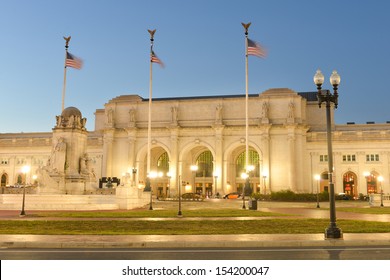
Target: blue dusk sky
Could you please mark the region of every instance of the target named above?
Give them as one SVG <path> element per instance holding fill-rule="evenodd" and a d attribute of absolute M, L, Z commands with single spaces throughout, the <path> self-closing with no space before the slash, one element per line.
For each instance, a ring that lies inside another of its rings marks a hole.
<path fill-rule="evenodd" d="M 156 29 L 154 51 L 165 64 L 165 69 L 153 64 L 153 98 L 245 94 L 245 36 L 241 22 L 252 22 L 249 31 L 249 38 L 259 42 L 269 51 L 265 59 L 249 56 L 249 94 L 257 94 L 271 88 L 289 88 L 298 92 L 316 91 L 312 76 L 319 67 L 327 78 L 323 88 L 330 88 L 329 79 L 332 70 L 336 69 L 341 77 L 339 107 L 335 113 L 336 123 L 341 124 L 348 122 L 364 123 L 368 121 L 383 123 L 390 120 L 390 93 L 387 82 L 390 62 L 390 1 L 289 0 L 199 0 L 195 1 L 183 0 L 148 1 L 122 0 L 70 0 L 66 1 L 46 0 L 0 0 L 0 80 L 1 110 L 0 133 L 17 132 L 50 132 L 55 124 L 55 116 L 61 114 L 61 101 L 64 73 L 65 36 L 72 36 L 69 52 L 83 59 L 84 67 L 80 70 L 68 68 L 65 107 L 76 106 L 88 120 L 87 129 L 94 130 L 94 112 L 114 97 L 126 94 L 137 94 L 144 98 L 149 98 L 149 66 L 150 36 L 146 29 Z"/>

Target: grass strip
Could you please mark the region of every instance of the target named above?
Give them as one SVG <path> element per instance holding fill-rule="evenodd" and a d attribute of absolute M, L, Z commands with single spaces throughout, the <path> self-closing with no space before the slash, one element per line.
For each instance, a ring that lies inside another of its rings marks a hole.
<path fill-rule="evenodd" d="M 152 211 L 148 210 L 114 211 L 71 211 L 63 212 L 61 211 L 29 213 L 29 216 L 34 217 L 51 217 L 74 218 L 168 218 L 177 217 L 177 210 L 164 210 L 156 210 Z M 289 216 L 285 214 L 270 212 L 266 212 L 237 209 L 199 209 L 195 210 L 187 210 L 183 211 L 184 217 L 261 217 L 284 216 Z"/>
<path fill-rule="evenodd" d="M 16 221 L 12 220 L 4 221 L 0 221 L 0 234 L 23 234 L 66 235 L 196 235 L 219 234 L 292 234 L 323 233 L 329 222 L 327 219 L 265 219 L 267 220 L 227 221 L 223 220 L 211 221 L 185 221 L 181 220 L 173 221 L 120 221 L 116 220 L 104 221 L 77 220 L 67 221 L 42 221 L 32 220 Z M 390 232 L 390 223 L 349 220 L 339 220 L 338 225 L 344 233 L 381 233 Z"/>
<path fill-rule="evenodd" d="M 380 214 L 378 215 L 385 214 L 390 214 L 390 207 L 368 207 L 364 208 L 350 207 L 339 207 L 341 208 L 337 208 L 336 211 L 347 212 L 363 214 Z"/>

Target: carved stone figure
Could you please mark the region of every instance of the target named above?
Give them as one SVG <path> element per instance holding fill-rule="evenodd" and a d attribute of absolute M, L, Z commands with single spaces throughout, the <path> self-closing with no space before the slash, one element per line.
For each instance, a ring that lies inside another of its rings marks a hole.
<path fill-rule="evenodd" d="M 113 109 L 111 108 L 109 108 L 106 115 L 107 119 L 107 124 L 111 126 L 113 125 Z"/>
<path fill-rule="evenodd" d="M 80 121 L 81 127 L 81 129 L 86 130 L 86 125 L 87 119 L 86 118 L 82 118 Z"/>
<path fill-rule="evenodd" d="M 268 118 L 269 114 L 269 106 L 268 102 L 264 101 L 262 105 L 262 118 Z"/>
<path fill-rule="evenodd" d="M 57 116 L 56 117 L 56 127 L 59 127 L 57 128 L 61 127 L 62 121 L 62 117 L 63 116 L 59 115 Z"/>
<path fill-rule="evenodd" d="M 136 121 L 135 116 L 135 109 L 130 109 L 129 112 L 129 116 L 130 122 L 135 122 Z"/>
<path fill-rule="evenodd" d="M 172 118 L 171 120 L 172 124 L 177 124 L 178 118 L 178 111 L 177 107 L 171 107 Z"/>
<path fill-rule="evenodd" d="M 63 173 L 65 169 L 66 155 L 66 144 L 64 138 L 59 138 L 57 143 L 53 150 L 51 155 L 48 161 L 48 165 L 50 166 L 51 171 L 57 172 L 59 173 Z"/>
<path fill-rule="evenodd" d="M 290 119 L 294 119 L 294 106 L 295 108 L 293 101 L 291 101 L 288 106 L 288 114 L 287 118 Z"/>
<path fill-rule="evenodd" d="M 222 122 L 222 105 L 220 104 L 219 103 L 217 107 L 216 105 L 216 112 L 215 121 L 217 124 L 221 124 Z"/>
<path fill-rule="evenodd" d="M 80 159 L 80 174 L 87 175 L 90 173 L 89 168 L 89 162 L 90 160 L 87 153 L 84 153 L 82 157 Z"/>

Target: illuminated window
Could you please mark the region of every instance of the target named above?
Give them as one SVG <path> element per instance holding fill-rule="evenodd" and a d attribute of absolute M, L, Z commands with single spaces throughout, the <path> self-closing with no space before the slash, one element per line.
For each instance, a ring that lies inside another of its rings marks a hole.
<path fill-rule="evenodd" d="M 350 154 L 348 155 L 343 155 L 343 162 L 355 162 L 356 160 L 356 155 L 352 154 L 350 156 Z"/>
<path fill-rule="evenodd" d="M 366 161 L 369 162 L 375 162 L 379 161 L 379 154 L 366 154 Z"/>
<path fill-rule="evenodd" d="M 159 158 L 157 162 L 157 171 L 159 172 L 163 172 L 165 175 L 168 171 L 169 173 L 169 158 L 167 152 L 164 152 Z"/>
<path fill-rule="evenodd" d="M 328 155 L 320 155 L 320 162 L 327 162 L 328 160 Z"/>
<path fill-rule="evenodd" d="M 196 165 L 198 166 L 198 169 L 196 173 L 196 177 L 212 177 L 213 175 L 213 156 L 211 152 L 209 151 L 204 151 L 206 152 L 202 152 L 198 157 L 196 161 Z"/>
<path fill-rule="evenodd" d="M 259 163 L 260 159 L 259 155 L 256 151 L 252 150 L 249 150 L 249 157 L 248 161 L 249 165 L 256 167 L 253 171 L 253 175 L 254 177 L 258 177 L 260 176 Z M 246 172 L 246 152 L 242 152 L 238 157 L 236 163 L 236 176 L 240 178 L 241 174 Z"/>

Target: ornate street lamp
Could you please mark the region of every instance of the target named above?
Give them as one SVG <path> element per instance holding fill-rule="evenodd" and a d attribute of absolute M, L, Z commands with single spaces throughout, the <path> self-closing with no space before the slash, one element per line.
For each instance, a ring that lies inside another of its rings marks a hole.
<path fill-rule="evenodd" d="M 378 179 L 378 180 L 380 183 L 380 192 L 381 190 L 380 199 L 381 202 L 380 206 L 382 207 L 384 206 L 383 201 L 383 192 L 382 183 L 384 179 L 383 176 L 379 176 Z"/>
<path fill-rule="evenodd" d="M 242 198 L 243 203 L 242 208 L 242 209 L 246 209 L 245 203 L 245 199 L 247 186 L 249 186 L 249 175 L 247 173 L 243 172 L 241 175 L 241 178 L 244 179 L 245 179 L 245 184 L 243 189 Z"/>
<path fill-rule="evenodd" d="M 167 175 L 168 182 L 167 187 L 167 196 L 170 197 L 171 189 L 171 180 L 172 176 L 170 172 L 167 172 L 166 176 Z"/>
<path fill-rule="evenodd" d="M 321 177 L 319 174 L 316 174 L 314 177 L 317 182 L 316 196 L 317 198 L 317 206 L 315 207 L 320 208 L 319 199 L 319 184 Z"/>
<path fill-rule="evenodd" d="M 132 180 L 133 186 L 136 186 L 136 180 L 137 168 L 133 167 L 132 170 Z"/>
<path fill-rule="evenodd" d="M 27 181 L 27 174 L 30 170 L 30 166 L 26 165 L 27 166 L 23 166 L 22 171 L 23 175 L 24 173 L 25 181 L 23 187 L 23 192 L 22 203 L 22 207 L 21 212 L 19 216 L 22 217 L 24 217 L 26 215 L 25 210 L 25 192 Z"/>
<path fill-rule="evenodd" d="M 182 217 L 183 216 L 182 214 L 181 199 L 181 190 L 182 186 L 181 175 L 178 176 L 179 181 L 178 186 L 179 190 L 178 188 L 179 198 L 178 212 L 177 216 L 179 217 Z"/>
<path fill-rule="evenodd" d="M 152 201 L 153 190 L 151 184 L 151 179 L 153 179 L 157 177 L 157 173 L 152 171 L 152 172 L 149 173 L 146 179 L 146 186 L 143 192 L 150 191 L 150 203 L 149 210 L 153 210 Z"/>
<path fill-rule="evenodd" d="M 325 102 L 326 106 L 327 139 L 328 157 L 329 190 L 330 210 L 330 223 L 328 227 L 325 231 L 325 239 L 335 239 L 342 238 L 343 235 L 341 229 L 337 227 L 336 222 L 335 195 L 334 191 L 333 172 L 333 154 L 332 150 L 331 127 L 331 115 L 330 111 L 331 105 L 332 102 L 337 109 L 338 101 L 338 94 L 337 90 L 340 83 L 340 77 L 335 69 L 330 77 L 330 82 L 333 87 L 333 94 L 328 90 L 322 90 L 322 85 L 324 81 L 324 76 L 319 69 L 316 73 L 313 79 L 318 91 L 317 96 L 318 100 L 318 104 L 321 109 L 321 103 Z"/>

